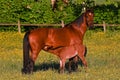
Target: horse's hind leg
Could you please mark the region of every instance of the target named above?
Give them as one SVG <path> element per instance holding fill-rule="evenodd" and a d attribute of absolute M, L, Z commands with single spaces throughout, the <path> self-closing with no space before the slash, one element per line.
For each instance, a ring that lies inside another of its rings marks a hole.
<path fill-rule="evenodd" d="M 34 72 L 33 71 L 35 62 L 38 56 L 39 52 L 38 50 L 32 50 L 30 56 L 30 61 L 29 63 L 30 73 Z"/>
<path fill-rule="evenodd" d="M 25 60 L 27 61 L 24 61 L 24 68 L 22 69 L 22 73 L 29 74 L 33 72 L 34 60 L 30 57 Z"/>

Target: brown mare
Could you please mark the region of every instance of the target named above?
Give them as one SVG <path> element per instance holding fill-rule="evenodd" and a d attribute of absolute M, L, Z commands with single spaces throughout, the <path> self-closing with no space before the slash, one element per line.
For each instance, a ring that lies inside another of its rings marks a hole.
<path fill-rule="evenodd" d="M 25 73 L 32 73 L 33 71 L 34 64 L 40 51 L 43 50 L 50 52 L 54 52 L 52 53 L 60 57 L 61 58 L 59 59 L 64 61 L 60 61 L 60 72 L 63 72 L 64 68 L 65 59 L 69 59 L 73 57 L 76 58 L 75 56 L 77 55 L 81 60 L 85 68 L 86 66 L 87 68 L 87 63 L 84 56 L 85 50 L 85 48 L 83 44 L 83 37 L 87 29 L 87 26 L 91 27 L 92 25 L 93 27 L 93 17 L 94 15 L 92 10 L 88 10 L 84 13 L 78 18 L 74 21 L 66 25 L 62 28 L 41 28 L 33 30 L 32 30 L 26 33 L 23 40 L 23 67 L 22 72 Z M 60 56 L 61 54 L 65 54 L 61 56 Z"/>

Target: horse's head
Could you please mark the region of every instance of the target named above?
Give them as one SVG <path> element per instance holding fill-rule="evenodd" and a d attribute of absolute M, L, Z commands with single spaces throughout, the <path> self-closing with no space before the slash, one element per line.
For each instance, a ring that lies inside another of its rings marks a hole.
<path fill-rule="evenodd" d="M 93 20 L 94 22 L 94 14 L 93 10 L 89 9 L 87 9 L 85 13 L 86 22 L 89 28 L 92 28 L 94 25 Z"/>

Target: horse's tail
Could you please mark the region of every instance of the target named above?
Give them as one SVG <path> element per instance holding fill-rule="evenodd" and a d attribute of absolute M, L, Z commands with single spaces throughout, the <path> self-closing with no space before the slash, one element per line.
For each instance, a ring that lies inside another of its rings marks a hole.
<path fill-rule="evenodd" d="M 22 72 L 25 73 L 27 65 L 28 65 L 29 61 L 29 51 L 30 47 L 29 40 L 28 35 L 29 37 L 30 32 L 27 32 L 24 37 L 23 42 L 23 67 Z"/>

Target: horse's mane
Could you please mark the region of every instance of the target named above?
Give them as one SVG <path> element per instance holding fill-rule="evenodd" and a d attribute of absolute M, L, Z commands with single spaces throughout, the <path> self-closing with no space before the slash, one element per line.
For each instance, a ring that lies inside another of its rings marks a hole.
<path fill-rule="evenodd" d="M 66 27 L 73 23 L 77 23 L 75 24 L 79 25 L 83 22 L 83 18 L 84 14 L 83 12 L 80 16 L 73 21 L 65 25 Z"/>
<path fill-rule="evenodd" d="M 82 13 L 81 16 L 80 16 L 73 22 L 79 25 L 83 22 L 83 19 L 84 13 Z"/>
<path fill-rule="evenodd" d="M 77 18 L 73 21 L 65 25 L 65 27 L 67 27 L 71 24 L 75 24 L 74 23 L 78 25 L 81 25 L 79 24 L 83 23 L 84 19 L 83 21 L 84 18 L 82 17 L 87 14 L 85 13 L 89 13 L 88 12 L 94 13 L 92 9 L 88 9 L 87 11 L 83 13 Z"/>

